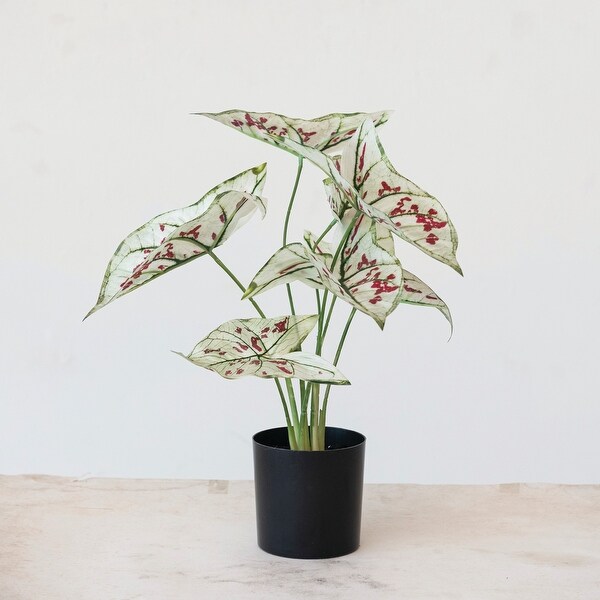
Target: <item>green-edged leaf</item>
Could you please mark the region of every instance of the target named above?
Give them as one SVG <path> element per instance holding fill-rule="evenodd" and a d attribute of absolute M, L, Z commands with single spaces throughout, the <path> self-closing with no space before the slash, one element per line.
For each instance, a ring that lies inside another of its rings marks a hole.
<path fill-rule="evenodd" d="M 368 113 L 331 114 L 313 119 L 298 119 L 268 112 L 260 113 L 234 109 L 218 113 L 197 113 L 234 128 L 247 135 L 280 147 L 280 138 L 286 138 L 308 147 L 316 148 L 323 151 L 336 146 L 351 138 L 361 123 L 367 118 L 371 119 L 376 126 L 383 124 L 389 119 L 390 111 L 383 111 Z"/>
<path fill-rule="evenodd" d="M 309 252 L 302 243 L 291 243 L 279 249 L 258 272 L 242 297 L 246 298 L 260 294 L 275 286 L 300 280 L 312 287 L 319 288 L 323 287 L 320 274 L 309 257 Z"/>
<path fill-rule="evenodd" d="M 257 195 L 262 191 L 266 175 L 265 164 L 245 171 L 213 188 L 198 202 L 185 208 L 173 210 L 159 215 L 133 232 L 122 241 L 108 265 L 96 305 L 89 311 L 88 316 L 124 294 L 128 293 L 157 277 L 202 255 L 223 243 L 258 210 L 264 215 L 266 202 Z"/>
<path fill-rule="evenodd" d="M 314 328 L 318 318 L 315 314 L 262 319 L 261 318 L 233 320 L 224 323 L 199 342 L 188 356 L 179 354 L 193 363 L 213 371 L 228 379 L 251 375 L 263 378 L 295 378 L 311 382 L 343 385 L 349 383 L 346 377 L 333 365 L 319 356 L 297 350 L 310 331 Z"/>
<path fill-rule="evenodd" d="M 453 324 L 451 314 L 449 309 L 445 302 L 426 284 L 416 276 L 408 271 L 404 270 L 404 277 L 400 302 L 409 304 L 413 304 L 421 306 L 430 306 L 438 309 L 443 314 L 450 324 L 453 329 Z"/>
<path fill-rule="evenodd" d="M 306 240 L 309 248 L 297 243 L 286 246 L 275 253 L 257 274 L 246 291 L 246 297 L 258 294 L 274 286 L 294 280 L 300 280 L 313 287 L 323 287 L 374 319 L 382 328 L 387 317 L 398 305 L 402 291 L 401 286 L 403 278 L 401 265 L 397 258 L 378 243 L 377 228 L 366 216 L 360 215 L 335 265 L 332 264 L 336 249 L 325 241 L 316 245 L 312 236 L 307 233 Z"/>
<path fill-rule="evenodd" d="M 341 162 L 341 174 L 344 180 L 350 182 L 357 192 L 356 207 L 406 241 L 414 245 L 437 260 L 447 264 L 460 273 L 462 272 L 456 258 L 458 238 L 454 227 L 441 203 L 432 196 L 398 173 L 391 164 L 380 143 L 373 123 L 367 119 L 358 129 L 344 150 Z M 340 210 L 339 191 L 331 190 L 331 184 L 326 184 L 332 208 Z M 335 191 L 338 195 L 331 198 Z"/>

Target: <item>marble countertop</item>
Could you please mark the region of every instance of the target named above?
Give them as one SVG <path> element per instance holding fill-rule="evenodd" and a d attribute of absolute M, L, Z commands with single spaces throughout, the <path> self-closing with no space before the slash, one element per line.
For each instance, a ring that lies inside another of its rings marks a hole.
<path fill-rule="evenodd" d="M 264 553 L 255 544 L 253 482 L 227 481 L 91 479 L 81 481 L 49 476 L 0 476 L 0 600 L 126 600 L 361 599 L 588 600 L 600 600 L 600 486 L 506 484 L 479 486 L 365 485 L 361 548 L 352 555 L 320 562 L 278 558 Z"/>

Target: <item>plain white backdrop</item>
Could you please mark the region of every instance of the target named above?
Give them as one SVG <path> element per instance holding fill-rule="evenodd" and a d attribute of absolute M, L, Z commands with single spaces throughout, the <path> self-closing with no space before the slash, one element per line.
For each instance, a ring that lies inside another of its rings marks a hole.
<path fill-rule="evenodd" d="M 600 481 L 600 403 L 598 389 L 599 132 L 600 10 L 597 2 L 497 2 L 311 1 L 0 1 L 0 190 L 2 237 L 0 312 L 0 472 L 141 477 L 252 478 L 251 434 L 284 422 L 273 384 L 248 378 L 232 383 L 183 361 L 169 350 L 186 351 L 223 320 L 254 315 L 235 287 L 209 260 L 201 259 L 110 305 L 84 323 L 80 322 L 95 300 L 108 259 L 125 234 L 160 212 L 194 202 L 213 185 L 246 168 L 268 161 L 268 217 L 248 224 L 219 253 L 245 283 L 276 249 L 296 166 L 294 157 L 191 113 L 239 108 L 310 117 L 337 111 L 396 110 L 379 134 L 396 169 L 442 200 L 458 229 L 464 278 L 399 241 L 398 256 L 448 301 L 455 320 L 454 338 L 438 311 L 402 305 L 389 319 L 384 332 L 359 312 L 340 364 L 354 385 L 336 390 L 330 400 L 329 424 L 361 430 L 368 436 L 367 480 L 372 482 L 475 483 L 510 481 L 596 482 Z M 299 239 L 304 229 L 318 230 L 330 220 L 319 173 L 307 163 L 293 217 L 290 239 Z M 286 314 L 285 288 L 277 288 L 260 299 L 270 315 Z M 296 286 L 302 310 L 312 312 L 314 294 Z M 336 328 L 345 320 L 346 308 L 337 314 Z"/>

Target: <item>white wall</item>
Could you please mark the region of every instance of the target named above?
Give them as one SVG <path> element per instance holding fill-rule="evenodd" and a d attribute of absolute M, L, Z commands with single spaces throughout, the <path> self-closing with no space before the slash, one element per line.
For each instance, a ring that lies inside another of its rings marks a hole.
<path fill-rule="evenodd" d="M 357 317 L 341 365 L 354 384 L 332 395 L 329 423 L 359 429 L 367 435 L 369 481 L 454 482 L 538 481 L 593 482 L 600 481 L 600 405 L 598 389 L 599 128 L 599 8 L 596 2 L 409 2 L 344 0 L 291 2 L 21 1 L 0 2 L 0 191 L 3 252 L 0 304 L 0 472 L 149 477 L 251 478 L 250 434 L 283 422 L 273 384 L 258 379 L 229 382 L 186 363 L 168 350 L 186 350 L 225 319 L 253 315 L 229 281 L 207 260 L 200 260 L 114 303 L 82 324 L 81 319 L 95 301 L 105 264 L 126 233 L 161 211 L 191 203 L 213 185 L 243 169 L 268 160 L 269 216 L 242 229 L 220 253 L 246 283 L 278 245 L 280 226 L 295 171 L 295 158 L 190 113 L 239 107 L 308 117 L 335 111 L 396 109 L 394 116 L 379 133 L 396 168 L 442 200 L 458 228 L 464 279 L 405 244 L 396 244 L 406 266 L 420 274 L 452 306 L 456 332 L 449 344 L 447 324 L 436 311 L 406 306 L 395 311 L 382 334 L 366 316 Z M 329 220 L 318 171 L 307 165 L 293 219 L 292 237 Z M 265 294 L 262 301 L 272 315 L 286 312 L 284 288 Z M 311 312 L 313 293 L 303 294 L 303 310 Z"/>

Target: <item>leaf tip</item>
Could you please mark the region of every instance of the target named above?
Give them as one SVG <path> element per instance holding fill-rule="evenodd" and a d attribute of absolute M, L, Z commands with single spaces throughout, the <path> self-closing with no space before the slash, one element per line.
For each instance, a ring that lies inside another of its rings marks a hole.
<path fill-rule="evenodd" d="M 99 309 L 98 305 L 96 305 L 89 310 L 87 314 L 83 317 L 82 322 L 83 322 L 87 319 Z"/>
<path fill-rule="evenodd" d="M 267 163 L 265 162 L 260 165 L 257 166 L 252 169 L 253 174 L 258 175 L 263 172 L 266 168 L 267 167 Z"/>

